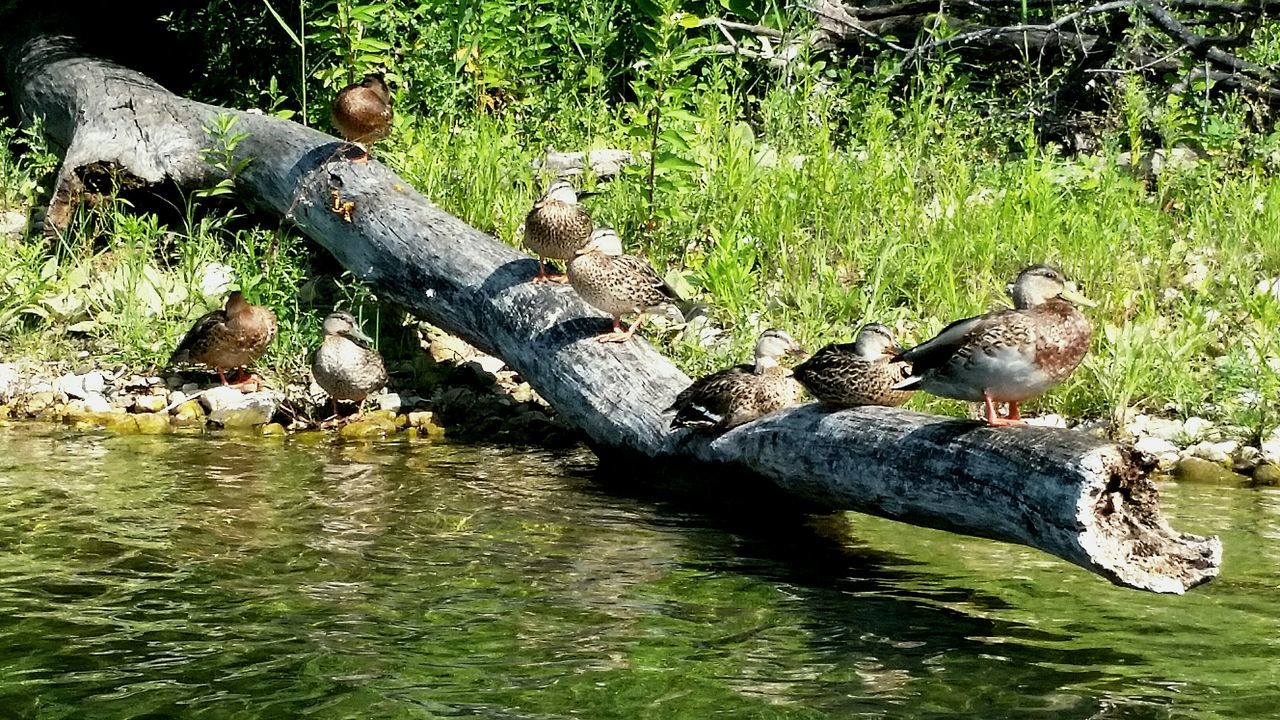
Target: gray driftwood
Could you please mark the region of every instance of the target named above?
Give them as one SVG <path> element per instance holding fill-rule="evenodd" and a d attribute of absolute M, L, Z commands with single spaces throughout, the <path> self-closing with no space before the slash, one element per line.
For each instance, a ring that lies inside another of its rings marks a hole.
<path fill-rule="evenodd" d="M 40 36 L 8 51 L 8 79 L 24 120 L 42 119 L 49 138 L 67 150 L 50 218 L 56 223 L 90 174 L 103 172 L 141 184 L 169 180 L 186 187 L 206 186 L 219 176 L 203 159 L 202 151 L 219 146 L 205 130 L 223 112 L 239 118 L 235 130 L 250 133 L 236 151 L 250 163 L 235 181 L 242 199 L 290 218 L 376 292 L 505 360 L 535 387 L 565 421 L 583 431 L 600 454 L 726 467 L 763 475 L 788 490 L 837 510 L 852 509 L 913 523 L 1028 545 L 1059 556 L 1128 587 L 1178 594 L 1217 575 L 1222 552 L 1219 539 L 1176 533 L 1162 519 L 1146 461 L 1133 452 L 1072 431 L 1031 428 L 987 429 L 976 424 L 894 409 L 875 408 L 829 414 L 811 404 L 749 424 L 714 440 L 669 432 L 663 411 L 690 380 L 645 341 L 600 345 L 591 338 L 609 327 L 609 320 L 583 304 L 568 287 L 530 284 L 537 266 L 529 256 L 472 228 L 432 204 L 381 163 L 353 164 L 335 159 L 336 139 L 292 122 L 205 105 L 173 95 L 139 73 L 80 54 L 67 38 Z"/>

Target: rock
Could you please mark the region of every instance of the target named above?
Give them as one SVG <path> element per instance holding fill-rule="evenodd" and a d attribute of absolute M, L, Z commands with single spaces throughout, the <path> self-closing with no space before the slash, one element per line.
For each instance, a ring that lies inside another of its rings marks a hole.
<path fill-rule="evenodd" d="M 167 403 L 169 406 L 176 407 L 186 402 L 190 398 L 187 394 L 180 390 L 173 390 L 167 394 Z"/>
<path fill-rule="evenodd" d="M 1174 467 L 1171 474 L 1178 482 L 1214 484 L 1239 484 L 1244 480 L 1243 476 L 1233 473 L 1220 465 L 1197 457 L 1183 457 Z"/>
<path fill-rule="evenodd" d="M 389 392 L 375 397 L 374 400 L 377 403 L 379 410 L 395 413 L 401 409 L 402 403 L 400 395 L 393 392 Z"/>
<path fill-rule="evenodd" d="M 437 362 L 461 363 L 480 355 L 479 351 L 464 341 L 452 335 L 441 333 L 431 338 L 428 348 L 429 355 Z"/>
<path fill-rule="evenodd" d="M 219 298 L 225 294 L 235 279 L 235 272 L 233 268 L 221 263 L 212 262 L 199 269 L 199 290 L 206 298 Z"/>
<path fill-rule="evenodd" d="M 499 371 L 506 367 L 506 363 L 499 358 L 488 355 L 479 355 L 471 360 L 470 363 L 476 365 L 482 371 L 496 376 Z"/>
<path fill-rule="evenodd" d="M 155 395 L 140 395 L 135 400 L 133 406 L 136 412 L 143 413 L 158 413 L 166 410 L 168 404 L 165 396 Z"/>
<path fill-rule="evenodd" d="M 1157 417 L 1142 416 L 1145 420 L 1141 434 L 1151 437 L 1172 442 L 1184 431 L 1185 423 L 1176 419 Z"/>
<path fill-rule="evenodd" d="M 12 363 L 0 363 L 0 403 L 7 403 L 12 399 L 19 375 L 17 365 Z"/>
<path fill-rule="evenodd" d="M 199 391 L 199 385 L 195 383 L 185 383 L 181 385 L 180 390 L 190 397 L 192 395 Z"/>
<path fill-rule="evenodd" d="M 94 392 L 88 392 L 83 400 L 87 412 L 94 413 L 110 413 L 118 410 L 111 405 L 101 394 Z"/>
<path fill-rule="evenodd" d="M 162 434 L 170 431 L 170 425 L 167 413 L 144 413 L 133 416 L 136 424 L 139 434 Z"/>
<path fill-rule="evenodd" d="M 340 436 L 347 439 L 365 439 L 384 436 L 395 432 L 397 428 L 395 422 L 375 413 L 371 413 L 360 420 L 346 424 L 339 431 Z"/>
<path fill-rule="evenodd" d="M 101 424 L 111 431 L 127 434 L 163 434 L 169 432 L 171 428 L 167 414 L 160 414 L 149 413 L 145 414 L 112 414 L 93 416 L 92 420 Z"/>
<path fill-rule="evenodd" d="M 55 402 L 55 397 L 53 391 L 43 391 L 34 393 L 27 398 L 23 409 L 28 415 L 35 416 L 41 414 L 53 406 Z"/>
<path fill-rule="evenodd" d="M 215 386 L 200 394 L 200 402 L 211 414 L 220 410 L 238 407 L 242 403 L 245 396 L 240 390 L 227 386 Z"/>
<path fill-rule="evenodd" d="M 1256 285 L 1256 290 L 1259 295 L 1270 295 L 1275 301 L 1280 302 L 1280 277 L 1269 279 L 1263 279 Z"/>
<path fill-rule="evenodd" d="M 84 386 L 84 377 L 72 374 L 66 374 L 59 377 L 54 381 L 53 386 L 54 392 L 68 398 L 83 398 L 86 393 Z"/>
<path fill-rule="evenodd" d="M 22 210 L 9 210 L 0 213 L 0 235 L 17 236 L 21 236 L 25 231 L 27 224 L 27 216 Z"/>
<path fill-rule="evenodd" d="M 260 431 L 263 436 L 277 436 L 282 437 L 286 435 L 286 429 L 280 423 L 269 423 L 264 425 L 260 429 Z"/>
<path fill-rule="evenodd" d="M 180 389 L 184 384 L 182 377 L 178 375 L 172 375 L 165 378 L 165 385 L 171 389 Z"/>
<path fill-rule="evenodd" d="M 1262 461 L 1274 465 L 1280 465 L 1280 428 L 1275 428 L 1270 435 L 1261 442 L 1260 447 Z"/>
<path fill-rule="evenodd" d="M 1187 448 L 1186 454 L 1192 457 L 1198 458 L 1221 465 L 1229 462 L 1240 446 L 1239 442 L 1232 440 L 1216 442 L 1205 441 L 1197 443 Z"/>
<path fill-rule="evenodd" d="M 1249 485 L 1253 487 L 1271 487 L 1280 486 L 1280 465 L 1268 463 L 1257 466 L 1254 472 Z"/>
<path fill-rule="evenodd" d="M 1247 445 L 1241 445 L 1236 451 L 1232 457 L 1231 467 L 1234 472 L 1245 474 L 1251 474 L 1254 470 L 1261 462 L 1261 452 L 1258 448 Z"/>
<path fill-rule="evenodd" d="M 106 387 L 106 379 L 101 371 L 94 370 L 83 375 L 81 385 L 86 395 L 91 393 L 102 394 Z"/>
<path fill-rule="evenodd" d="M 228 428 L 245 428 L 268 423 L 278 410 L 281 399 L 277 393 L 263 391 L 241 395 L 239 403 L 232 406 L 224 406 L 210 411 L 209 420 Z"/>
<path fill-rule="evenodd" d="M 177 407 L 174 414 L 173 423 L 180 425 L 187 426 L 199 424 L 203 424 L 205 415 L 202 404 L 194 400 L 188 400 Z"/>
<path fill-rule="evenodd" d="M 1189 442 L 1193 443 L 1199 440 L 1207 438 L 1209 433 L 1214 427 L 1212 422 L 1203 418 L 1194 416 L 1187 419 L 1182 426 L 1182 433 Z"/>
<path fill-rule="evenodd" d="M 1180 454 L 1178 447 L 1168 440 L 1152 436 L 1146 436 L 1139 439 L 1134 445 L 1135 449 L 1153 456 L 1157 459 L 1161 468 L 1166 469 L 1170 468 L 1178 461 Z"/>

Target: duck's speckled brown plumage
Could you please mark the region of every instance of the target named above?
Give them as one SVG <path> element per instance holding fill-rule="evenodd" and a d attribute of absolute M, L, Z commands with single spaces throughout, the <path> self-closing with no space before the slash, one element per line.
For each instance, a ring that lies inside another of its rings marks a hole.
<path fill-rule="evenodd" d="M 260 357 L 276 336 L 277 322 L 275 315 L 270 309 L 248 303 L 237 290 L 229 295 L 224 308 L 207 313 L 196 321 L 180 342 L 169 360 L 171 364 L 190 362 L 202 363 L 219 371 L 246 367 Z"/>
<path fill-rule="evenodd" d="M 875 359 L 862 358 L 855 351 L 855 343 L 826 345 L 794 369 L 795 379 L 825 406 L 836 408 L 869 405 L 900 406 L 910 399 L 911 391 L 894 390 L 893 386 L 910 376 L 910 365 L 903 362 L 894 362 L 887 356 Z"/>
<path fill-rule="evenodd" d="M 311 370 L 316 383 L 333 399 L 360 403 L 386 385 L 388 377 L 384 362 L 377 351 L 364 345 L 359 341 L 366 338 L 355 326 L 355 319 L 347 313 L 335 313 L 326 319 L 324 340 L 314 355 Z"/>
<path fill-rule="evenodd" d="M 797 400 L 798 388 L 790 373 L 780 366 L 767 367 L 758 372 L 754 365 L 742 364 L 716 372 L 699 379 L 683 391 L 668 410 L 676 412 L 670 427 L 706 428 L 721 432 L 795 404 Z"/>
<path fill-rule="evenodd" d="M 571 285 L 586 302 L 611 315 L 618 316 L 630 313 L 640 313 L 671 301 L 677 297 L 644 259 L 627 255 L 611 256 L 591 253 L 576 256 L 568 263 L 568 273 Z"/>
<path fill-rule="evenodd" d="M 544 197 L 531 209 L 526 218 L 524 228 L 524 243 L 532 251 L 545 259 L 571 260 L 586 243 L 593 229 L 592 218 L 582 206 Z"/>
<path fill-rule="evenodd" d="M 804 352 L 792 337 L 783 331 L 771 328 L 763 332 L 756 343 L 754 365 L 739 365 L 713 373 L 697 380 L 682 392 L 667 410 L 676 412 L 670 426 L 723 431 L 794 404 L 797 400 L 798 387 L 788 371 L 777 364 L 777 359 L 786 354 L 799 355 Z"/>
<path fill-rule="evenodd" d="M 939 396 L 987 404 L 987 419 L 990 424 L 1006 424 L 995 415 L 991 403 L 1010 402 L 1010 422 L 1019 419 L 1017 404 L 1048 391 L 1068 378 L 1089 352 L 1092 331 L 1089 320 L 1071 301 L 1089 302 L 1076 293 L 1058 270 L 1037 264 L 1022 271 L 1010 288 L 1016 306 L 953 322 L 932 339 L 899 355 L 898 359 L 912 363 L 912 376 L 898 385 L 899 389 L 917 388 Z"/>
<path fill-rule="evenodd" d="M 392 125 L 393 113 L 390 92 L 381 73 L 368 74 L 361 82 L 344 87 L 336 96 L 331 107 L 331 120 L 345 140 L 367 147 L 389 135 Z"/>

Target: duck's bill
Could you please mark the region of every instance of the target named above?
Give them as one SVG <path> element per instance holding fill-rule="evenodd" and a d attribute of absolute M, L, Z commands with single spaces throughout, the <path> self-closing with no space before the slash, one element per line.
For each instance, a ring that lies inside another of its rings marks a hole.
<path fill-rule="evenodd" d="M 797 357 L 807 356 L 808 352 L 806 349 L 800 346 L 793 346 L 787 351 L 789 355 Z"/>
<path fill-rule="evenodd" d="M 1067 287 L 1061 294 L 1062 298 L 1075 304 L 1087 307 L 1096 307 L 1097 303 L 1088 298 L 1072 287 Z"/>
<path fill-rule="evenodd" d="M 349 334 L 354 338 L 365 343 L 371 344 L 374 342 L 372 338 L 358 328 L 353 327 Z"/>
<path fill-rule="evenodd" d="M 895 357 L 902 354 L 904 351 L 903 347 L 896 345 L 887 346 L 884 350 L 884 354 L 891 357 Z"/>

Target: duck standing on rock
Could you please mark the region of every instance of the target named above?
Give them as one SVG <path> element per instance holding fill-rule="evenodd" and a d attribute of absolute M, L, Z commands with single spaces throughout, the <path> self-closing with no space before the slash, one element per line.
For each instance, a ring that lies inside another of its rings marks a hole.
<path fill-rule="evenodd" d="M 932 339 L 894 357 L 912 364 L 912 375 L 893 387 L 898 390 L 919 389 L 943 397 L 984 403 L 986 422 L 993 427 L 1021 423 L 1018 403 L 1047 392 L 1065 380 L 1085 358 L 1091 343 L 1091 324 L 1075 304 L 1094 306 L 1093 302 L 1078 293 L 1058 269 L 1045 265 L 1033 265 L 1022 270 L 1008 289 L 1015 307 L 953 322 Z M 994 406 L 998 401 L 1010 404 L 1007 418 L 998 417 Z"/>
<path fill-rule="evenodd" d="M 359 418 L 363 411 L 363 404 L 367 397 L 385 386 L 389 377 L 379 353 L 371 347 L 373 340 L 360 330 L 356 320 L 350 313 L 339 311 L 328 315 L 323 324 L 324 338 L 313 359 L 311 369 L 314 380 L 331 398 L 333 414 L 332 420 L 338 416 L 337 400 L 352 401 L 359 405 L 353 419 Z"/>
<path fill-rule="evenodd" d="M 797 387 L 789 372 L 777 362 L 784 355 L 803 355 L 804 351 L 790 335 L 781 330 L 770 329 L 763 332 L 756 343 L 754 365 L 743 364 L 715 372 L 696 381 L 682 392 L 667 410 L 676 412 L 670 427 L 695 428 L 721 432 L 794 404 L 797 399 Z"/>
<path fill-rule="evenodd" d="M 348 85 L 338 92 L 331 106 L 331 120 L 345 140 L 361 149 L 361 154 L 351 158 L 357 162 L 368 161 L 368 150 L 376 141 L 386 138 L 391 132 L 393 111 L 390 92 L 383 72 L 367 73 L 361 82 Z"/>
<path fill-rule="evenodd" d="M 894 356 L 901 352 L 890 329 L 881 323 L 869 323 L 860 329 L 853 343 L 833 344 L 824 347 L 794 369 L 794 378 L 827 408 L 841 408 L 869 405 L 900 406 L 911 397 L 911 391 L 893 390 L 893 386 L 910 376 L 911 368 L 908 363 L 893 360 Z"/>
<path fill-rule="evenodd" d="M 597 337 L 597 342 L 622 342 L 631 338 L 643 320 L 645 312 L 678 300 L 678 296 L 657 274 L 645 260 L 623 254 L 621 240 L 612 228 L 602 227 L 593 231 L 587 244 L 579 249 L 566 267 L 570 284 L 586 302 L 613 316 L 613 331 Z M 624 332 L 620 327 L 620 317 L 628 313 L 637 313 L 637 320 Z"/>
<path fill-rule="evenodd" d="M 228 295 L 224 308 L 212 311 L 199 318 L 182 339 L 170 358 L 169 364 L 196 362 L 212 367 L 217 373 L 223 385 L 229 385 L 223 370 L 237 369 L 237 385 L 257 384 L 251 379 L 242 379 L 240 370 L 259 358 L 275 338 L 278 325 L 275 314 L 268 308 L 251 304 L 245 298 L 242 292 L 237 290 Z"/>
<path fill-rule="evenodd" d="M 534 282 L 556 281 L 565 283 L 568 279 L 562 275 L 550 275 L 546 273 L 545 264 L 546 259 L 572 260 L 578 251 L 589 242 L 593 227 L 592 219 L 583 207 L 578 204 L 579 194 L 569 182 L 556 179 L 529 212 L 524 223 L 524 244 L 539 257 L 539 270 Z"/>

